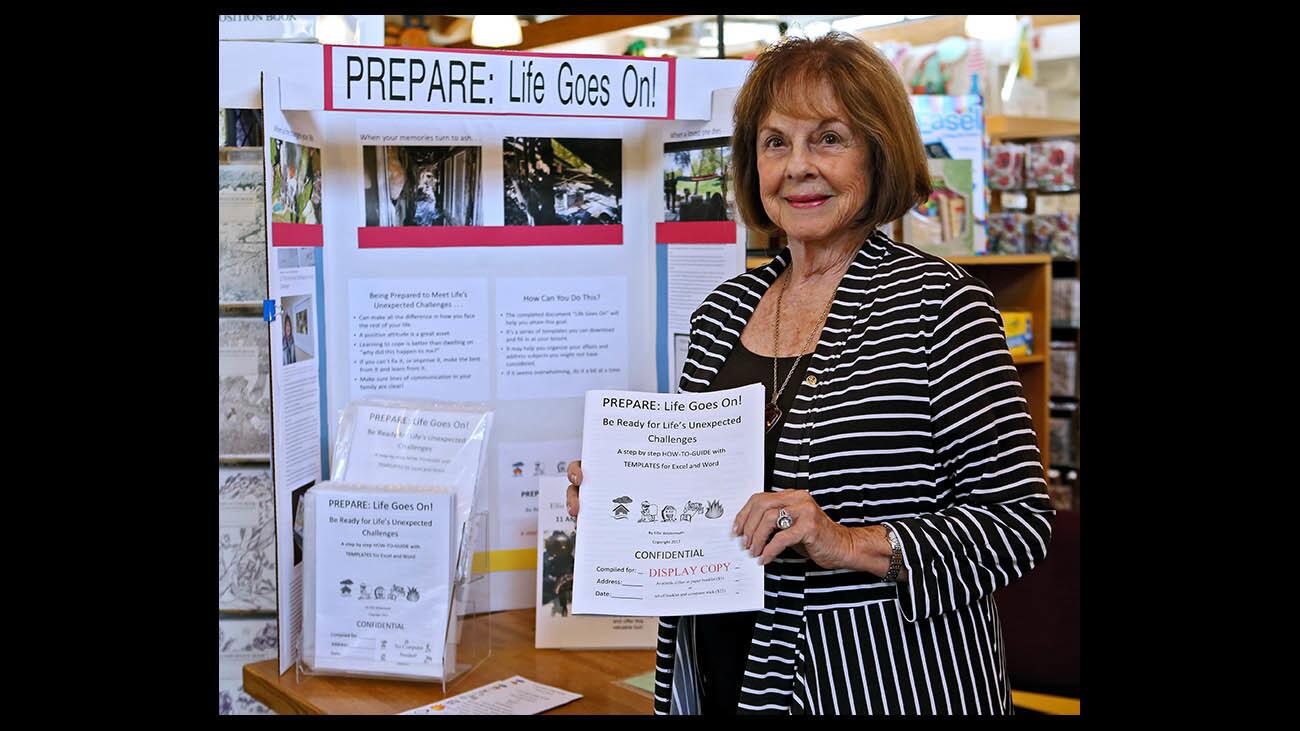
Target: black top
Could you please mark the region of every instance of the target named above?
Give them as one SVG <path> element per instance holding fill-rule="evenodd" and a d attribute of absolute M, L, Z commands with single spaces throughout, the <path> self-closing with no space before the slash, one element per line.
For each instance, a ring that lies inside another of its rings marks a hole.
<path fill-rule="evenodd" d="M 736 714 L 742 675 L 750 648 L 753 626 L 758 612 L 726 613 L 696 616 L 696 639 L 703 692 L 701 712 L 705 714 Z M 758 355 L 750 351 L 738 341 L 736 348 L 723 364 L 709 390 L 729 389 L 756 383 L 764 384 L 765 404 L 770 401 L 773 390 L 772 358 Z M 812 355 L 805 355 L 795 364 L 795 357 L 777 359 L 777 389 L 784 382 L 792 364 L 798 369 L 790 377 L 778 400 L 781 416 L 765 434 L 764 491 L 772 490 L 772 475 L 778 438 Z"/>

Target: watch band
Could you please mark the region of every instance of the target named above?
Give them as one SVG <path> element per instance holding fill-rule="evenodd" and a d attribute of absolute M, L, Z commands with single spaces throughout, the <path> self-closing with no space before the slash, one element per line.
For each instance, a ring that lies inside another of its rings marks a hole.
<path fill-rule="evenodd" d="M 891 582 L 897 582 L 902 568 L 902 544 L 900 539 L 894 529 L 890 525 L 885 524 L 886 535 L 891 547 L 890 563 L 887 571 L 883 577 L 884 581 Z"/>

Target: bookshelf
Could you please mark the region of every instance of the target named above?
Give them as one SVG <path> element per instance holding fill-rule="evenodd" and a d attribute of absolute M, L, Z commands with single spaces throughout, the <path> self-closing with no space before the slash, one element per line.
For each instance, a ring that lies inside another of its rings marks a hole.
<path fill-rule="evenodd" d="M 1046 423 L 1049 442 L 1053 420 L 1067 419 L 1068 453 L 1059 453 L 1044 461 L 1048 470 L 1057 469 L 1062 478 L 1060 482 L 1070 487 L 1070 507 L 1079 510 L 1081 462 L 1079 433 L 1080 429 L 1081 390 L 1077 369 L 1081 356 L 1080 327 L 1076 310 L 1073 322 L 1055 322 L 1052 318 L 1054 311 L 1049 306 L 1046 336 L 1042 342 L 1045 352 L 1049 354 L 1049 362 L 1045 367 L 1047 400 Z M 1081 125 L 1075 120 L 1047 119 L 992 115 L 985 119 L 989 143 L 1012 142 L 1023 144 L 1051 140 L 1067 139 L 1079 142 Z M 990 212 L 1019 211 L 1030 215 L 1068 209 L 1078 212 L 1079 185 L 1070 190 L 1060 191 L 1041 191 L 1030 189 L 1011 191 L 990 190 Z M 1051 280 L 1081 280 L 1081 254 L 1071 258 L 1059 257 L 1050 259 L 1049 269 Z M 1072 357 L 1074 361 L 1073 381 L 1058 393 L 1053 392 L 1051 362 L 1052 358 Z M 1051 353 L 1052 343 L 1067 344 L 1066 352 Z M 1020 257 L 990 256 L 991 259 L 1012 259 Z"/>

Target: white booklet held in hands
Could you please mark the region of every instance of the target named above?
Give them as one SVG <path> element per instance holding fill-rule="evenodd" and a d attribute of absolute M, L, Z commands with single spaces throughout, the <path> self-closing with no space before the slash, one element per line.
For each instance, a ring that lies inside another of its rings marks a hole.
<path fill-rule="evenodd" d="M 753 611 L 763 608 L 763 568 L 731 534 L 732 520 L 751 495 L 763 491 L 763 385 L 755 384 L 717 392 L 669 394 L 603 390 L 587 391 L 584 417 L 581 488 L 574 576 L 573 607 L 574 613 L 638 616 L 670 616 Z"/>

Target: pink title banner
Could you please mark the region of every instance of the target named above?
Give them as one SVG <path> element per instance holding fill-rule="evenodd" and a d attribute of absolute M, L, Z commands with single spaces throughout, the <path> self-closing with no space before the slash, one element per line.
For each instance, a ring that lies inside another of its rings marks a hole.
<path fill-rule="evenodd" d="M 523 225 L 503 226 L 448 226 L 358 227 L 358 247 L 364 249 L 387 248 L 468 247 L 479 246 L 538 246 L 619 245 L 623 244 L 623 226 L 618 224 L 580 226 L 554 225 L 532 226 Z"/>
<path fill-rule="evenodd" d="M 326 45 L 325 50 L 325 111 L 490 114 L 667 119 L 674 119 L 676 59 L 490 51 L 462 49 L 422 49 Z"/>

